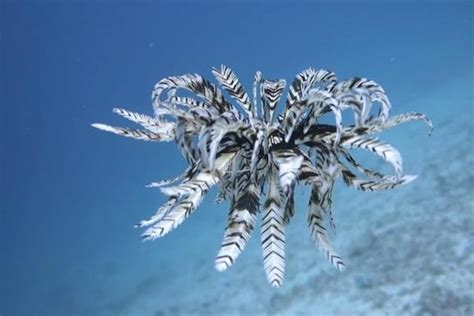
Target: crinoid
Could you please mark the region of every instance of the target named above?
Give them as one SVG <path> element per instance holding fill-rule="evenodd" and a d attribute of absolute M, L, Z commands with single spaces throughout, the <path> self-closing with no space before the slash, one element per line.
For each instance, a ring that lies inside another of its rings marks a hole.
<path fill-rule="evenodd" d="M 402 174 L 402 156 L 393 146 L 378 139 L 373 135 L 399 124 L 414 120 L 422 120 L 432 127 L 431 121 L 422 113 L 409 113 L 389 117 L 390 103 L 382 87 L 372 80 L 356 77 L 349 80 L 338 81 L 334 73 L 326 70 L 307 69 L 298 74 L 289 88 L 283 111 L 277 116 L 275 110 L 287 83 L 283 80 L 266 80 L 259 71 L 255 77 L 252 102 L 231 68 L 223 66 L 213 70 L 214 76 L 238 107 L 228 102 L 218 87 L 196 73 L 165 78 L 157 83 L 151 95 L 155 114 L 151 117 L 116 108 L 114 112 L 142 126 L 143 130 L 114 127 L 101 124 L 92 124 L 96 128 L 131 138 L 150 141 L 175 141 L 189 165 L 188 169 L 176 179 L 152 183 L 149 187 L 160 187 L 169 200 L 150 218 L 140 222 L 136 227 L 148 227 L 142 236 L 147 241 L 163 236 L 175 228 L 194 212 L 210 188 L 217 185 L 220 191 L 217 200 L 230 199 L 230 210 L 222 244 L 215 262 L 216 269 L 221 271 L 230 267 L 244 248 L 255 226 L 258 213 L 262 211 L 261 226 L 261 238 L 264 268 L 271 286 L 279 287 L 283 283 L 285 264 L 285 228 L 294 214 L 294 192 L 296 183 L 300 183 L 311 187 L 307 218 L 311 235 L 330 263 L 339 271 L 345 268 L 343 261 L 331 246 L 325 221 L 334 229 L 331 207 L 333 186 L 339 175 L 347 185 L 363 191 L 371 191 L 392 189 L 414 180 L 415 176 Z M 370 151 L 393 166 L 394 176 L 388 176 L 365 168 L 354 159 L 349 150 L 355 148 Z M 342 112 L 346 110 L 352 111 L 354 120 L 352 125 L 342 126 Z M 333 114 L 334 125 L 322 123 L 321 118 L 327 114 Z M 178 96 L 177 91 L 187 91 L 187 95 Z M 266 196 L 261 209 L 259 201 L 262 196 Z M 180 185 L 168 186 L 180 180 Z M 188 97 L 190 92 L 198 98 Z"/>

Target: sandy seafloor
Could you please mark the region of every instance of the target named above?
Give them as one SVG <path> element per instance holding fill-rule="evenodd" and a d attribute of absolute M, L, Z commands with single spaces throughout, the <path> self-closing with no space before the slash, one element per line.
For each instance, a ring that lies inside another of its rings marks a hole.
<path fill-rule="evenodd" d="M 133 289 L 138 295 L 120 311 L 135 314 L 144 312 L 155 315 L 363 315 L 472 315 L 474 288 L 474 223 L 473 219 L 474 197 L 474 170 L 473 139 L 472 92 L 464 93 L 467 99 L 459 100 L 455 93 L 468 87 L 469 81 L 460 81 L 433 96 L 420 96 L 403 108 L 418 109 L 420 104 L 430 104 L 431 109 L 425 106 L 420 109 L 431 115 L 436 126 L 432 137 L 427 136 L 428 128 L 421 123 L 411 123 L 400 126 L 384 139 L 392 139 L 404 156 L 406 172 L 420 175 L 416 181 L 395 191 L 377 192 L 359 192 L 348 188 L 340 181 L 336 187 L 333 200 L 338 235 L 333 236 L 334 243 L 347 262 L 347 269 L 341 273 L 330 267 L 309 238 L 306 222 L 305 200 L 299 199 L 296 220 L 289 225 L 287 239 L 287 267 L 285 283 L 281 289 L 271 289 L 265 280 L 259 246 L 259 236 L 255 234 L 246 250 L 231 269 L 223 273 L 216 272 L 208 255 L 216 250 L 220 242 L 219 234 L 210 233 L 198 238 L 197 244 L 207 250 L 173 253 L 168 256 L 182 255 L 186 271 L 165 264 Z M 183 246 L 191 236 L 189 232 L 187 237 L 175 239 L 173 243 L 177 247 Z M 155 300 L 162 291 L 173 293 L 168 301 Z M 206 231 L 208 225 L 215 226 L 212 221 L 193 228 L 194 232 Z M 204 285 L 216 291 L 199 292 L 199 287 Z M 221 229 L 224 218 L 215 218 L 215 224 Z M 463 109 L 463 115 L 456 116 L 456 111 Z M 190 229 L 189 225 L 184 225 L 183 230 Z M 165 255 L 156 253 L 157 258 Z"/>
<path fill-rule="evenodd" d="M 473 315 L 474 271 L 473 217 L 474 195 L 472 90 L 468 89 L 470 77 L 456 80 L 434 95 L 419 95 L 403 106 L 402 111 L 418 109 L 426 112 L 433 119 L 435 127 L 432 137 L 428 137 L 428 128 L 423 123 L 413 122 L 398 127 L 380 138 L 389 141 L 400 150 L 404 157 L 406 174 L 418 174 L 419 178 L 414 182 L 397 190 L 365 193 L 349 189 L 340 181 L 334 190 L 334 209 L 338 235 L 331 237 L 334 244 L 346 261 L 347 269 L 341 273 L 331 267 L 311 241 L 306 223 L 306 193 L 298 194 L 296 218 L 288 226 L 286 279 L 281 289 L 271 289 L 265 278 L 259 245 L 258 226 L 245 250 L 232 268 L 222 273 L 215 271 L 213 263 L 225 225 L 227 206 L 205 210 L 211 205 L 213 198 L 209 197 L 192 217 L 169 235 L 152 243 L 137 244 L 135 253 L 129 253 L 128 262 L 114 263 L 113 253 L 104 254 L 103 262 L 94 257 L 95 266 L 78 265 L 76 270 L 64 275 L 65 280 L 52 285 L 45 305 L 54 306 L 54 314 L 67 314 L 72 309 L 79 315 L 372 315 Z M 73 277 L 86 284 L 71 286 L 68 277 Z M 395 105 L 393 114 L 401 113 Z"/>

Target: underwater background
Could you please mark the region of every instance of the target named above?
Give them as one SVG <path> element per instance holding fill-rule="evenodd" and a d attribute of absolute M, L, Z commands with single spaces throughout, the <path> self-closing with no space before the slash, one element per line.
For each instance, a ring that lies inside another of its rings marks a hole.
<path fill-rule="evenodd" d="M 474 200 L 473 5 L 471 1 L 401 2 L 222 1 L 132 2 L 89 1 L 68 3 L 56 1 L 2 1 L 0 8 L 1 79 L 0 216 L 0 315 L 469 315 L 474 313 Z M 298 72 L 309 67 L 331 69 L 340 78 L 363 76 L 382 84 L 392 103 L 392 115 L 413 111 L 426 113 L 434 122 L 434 132 L 430 138 L 425 124 L 412 122 L 379 135 L 402 152 L 406 174 L 417 174 L 419 179 L 401 188 L 383 192 L 359 192 L 337 181 L 332 201 L 338 233 L 331 239 L 346 261 L 347 269 L 340 273 L 330 266 L 311 240 L 306 221 L 306 191 L 297 191 L 295 220 L 288 227 L 285 283 L 277 290 L 268 285 L 263 268 L 258 227 L 235 265 L 225 272 L 217 272 L 213 266 L 227 220 L 228 204 L 214 205 L 216 190 L 212 190 L 196 213 L 171 234 L 152 242 L 141 242 L 135 223 L 151 215 L 166 199 L 158 190 L 145 188 L 146 183 L 179 175 L 186 165 L 174 143 L 154 143 L 134 141 L 92 129 L 90 123 L 105 122 L 121 126 L 127 123 L 111 113 L 114 106 L 152 115 L 150 96 L 154 84 L 163 77 L 196 72 L 213 81 L 211 67 L 226 64 L 235 71 L 249 92 L 257 69 L 270 79 L 285 78 L 288 84 Z"/>

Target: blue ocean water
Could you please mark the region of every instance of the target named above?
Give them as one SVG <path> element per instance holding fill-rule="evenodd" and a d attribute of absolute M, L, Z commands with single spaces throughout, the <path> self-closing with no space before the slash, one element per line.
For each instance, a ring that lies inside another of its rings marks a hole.
<path fill-rule="evenodd" d="M 473 148 L 473 5 L 470 1 L 408 2 L 216 2 L 146 2 L 113 4 L 99 1 L 71 2 L 3 2 L 0 6 L 1 81 L 0 204 L 0 315 L 312 315 L 322 314 L 375 315 L 385 314 L 460 315 L 473 312 L 474 257 L 473 236 L 474 179 Z M 334 205 L 338 234 L 332 238 L 349 263 L 344 273 L 334 271 L 311 243 L 305 219 L 306 200 L 298 198 L 296 220 L 289 225 L 286 281 L 280 290 L 268 286 L 262 266 L 258 229 L 234 267 L 223 273 L 216 272 L 213 264 L 226 223 L 228 204 L 213 205 L 214 190 L 194 215 L 173 232 L 158 241 L 142 243 L 133 224 L 151 215 L 165 199 L 157 189 L 145 189 L 146 183 L 179 175 L 187 166 L 173 143 L 149 143 L 126 139 L 91 128 L 90 123 L 101 122 L 121 126 L 128 124 L 110 112 L 114 106 L 152 115 L 150 94 L 155 82 L 167 76 L 197 72 L 212 80 L 211 68 L 223 64 L 232 67 L 250 92 L 255 71 L 261 70 L 267 78 L 285 78 L 289 83 L 297 73 L 308 67 L 331 69 L 341 78 L 364 76 L 383 85 L 392 103 L 392 114 L 420 111 L 430 116 L 436 126 L 431 138 L 420 122 L 402 126 L 382 137 L 401 150 L 407 172 L 420 176 L 415 182 L 394 191 L 375 193 L 354 192 L 339 183 L 335 190 Z"/>

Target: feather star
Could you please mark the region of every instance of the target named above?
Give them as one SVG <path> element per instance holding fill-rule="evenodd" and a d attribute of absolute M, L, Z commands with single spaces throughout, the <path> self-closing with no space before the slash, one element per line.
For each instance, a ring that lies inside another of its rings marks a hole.
<path fill-rule="evenodd" d="M 309 68 L 298 74 L 289 88 L 282 113 L 276 116 L 275 109 L 285 89 L 286 80 L 266 80 L 259 71 L 255 77 L 252 102 L 233 71 L 224 65 L 212 71 L 218 83 L 234 101 L 235 105 L 227 101 L 220 88 L 197 74 L 168 77 L 158 82 L 152 93 L 154 117 L 114 108 L 115 113 L 142 126 L 140 130 L 108 126 L 103 124 L 91 124 L 96 128 L 123 136 L 148 141 L 174 141 L 189 165 L 188 169 L 176 179 L 151 183 L 148 187 L 159 187 L 169 199 L 149 219 L 141 221 L 136 227 L 147 228 L 142 236 L 147 241 L 163 236 L 178 226 L 195 211 L 210 188 L 217 185 L 219 189 L 218 201 L 230 199 L 230 209 L 222 244 L 215 261 L 216 270 L 223 271 L 230 267 L 243 250 L 255 226 L 258 213 L 262 212 L 261 225 L 261 240 L 264 267 L 268 281 L 273 287 L 281 287 L 284 278 L 285 260 L 285 229 L 295 212 L 294 190 L 297 183 L 311 187 L 307 219 L 311 236 L 332 266 L 341 271 L 346 267 L 343 260 L 331 245 L 326 222 L 335 230 L 331 208 L 333 187 L 336 179 L 341 176 L 346 185 L 364 191 L 392 189 L 413 181 L 417 176 L 403 174 L 401 154 L 393 147 L 373 136 L 387 129 L 412 120 L 423 120 L 432 128 L 431 120 L 423 114 L 413 112 L 389 117 L 391 105 L 382 87 L 374 81 L 357 77 L 339 82 L 332 71 Z M 390 176 L 365 168 L 353 158 L 349 149 L 360 149 L 372 152 L 394 167 L 394 175 Z M 353 124 L 346 126 L 342 125 L 342 112 L 348 110 L 353 114 Z M 323 124 L 321 118 L 332 114 L 334 124 Z M 191 92 L 196 97 L 178 96 L 177 91 Z M 262 196 L 266 198 L 261 209 L 259 201 Z M 179 185 L 169 186 L 180 181 Z"/>

